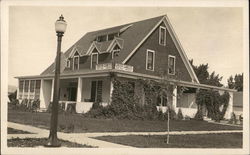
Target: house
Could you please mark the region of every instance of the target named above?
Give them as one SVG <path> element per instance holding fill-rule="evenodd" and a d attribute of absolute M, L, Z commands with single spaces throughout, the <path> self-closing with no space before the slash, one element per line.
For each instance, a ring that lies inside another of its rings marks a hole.
<path fill-rule="evenodd" d="M 137 79 L 150 79 L 157 80 L 161 79 L 161 71 L 163 70 L 167 72 L 170 81 L 177 83 L 177 86 L 173 86 L 173 92 L 174 96 L 171 100 L 173 106 L 176 113 L 180 107 L 184 115 L 191 117 L 195 115 L 197 108 L 195 101 L 195 93 L 184 93 L 179 100 L 177 97 L 177 88 L 183 86 L 197 90 L 202 89 L 211 89 L 223 91 L 229 91 L 231 96 L 228 109 L 225 118 L 229 118 L 232 111 L 233 95 L 234 90 L 201 84 L 195 74 L 167 16 L 167 15 L 162 16 L 100 30 L 87 33 L 81 38 L 64 53 L 61 54 L 60 98 L 60 101 L 69 104 L 76 104 L 76 111 L 79 113 L 87 112 L 92 106 L 93 102 L 100 98 L 103 105 L 110 104 L 113 90 L 113 79 L 111 75 L 115 74 L 117 78 L 134 82 Z M 40 99 L 40 109 L 46 109 L 53 97 L 54 73 L 54 62 L 39 75 L 31 76 L 25 76 L 17 77 L 19 81 L 18 96 L 19 100 L 27 99 L 31 100 L 36 99 Z M 142 89 L 135 82 L 135 90 Z M 164 109 L 164 104 L 157 107 Z"/>

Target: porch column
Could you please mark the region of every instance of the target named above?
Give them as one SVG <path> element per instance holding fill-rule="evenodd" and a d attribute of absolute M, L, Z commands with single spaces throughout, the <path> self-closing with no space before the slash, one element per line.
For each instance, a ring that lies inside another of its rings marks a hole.
<path fill-rule="evenodd" d="M 28 91 L 28 95 L 27 99 L 30 100 L 30 86 L 31 80 L 27 80 L 29 81 Z"/>
<path fill-rule="evenodd" d="M 43 90 L 44 88 L 44 79 L 41 79 L 40 90 L 40 98 L 39 96 L 40 104 L 40 108 L 42 109 L 46 108 L 46 104 L 45 103 Z"/>
<path fill-rule="evenodd" d="M 54 93 L 53 95 L 54 89 L 54 79 L 52 79 L 51 94 L 51 98 L 50 101 L 53 102 L 53 97 Z"/>
<path fill-rule="evenodd" d="M 16 99 L 19 100 L 19 91 L 20 80 L 18 79 L 17 92 Z M 19 101 L 19 102 L 20 102 L 21 101 Z"/>
<path fill-rule="evenodd" d="M 77 92 L 77 102 L 81 102 L 82 96 L 82 78 L 80 77 L 78 77 L 78 81 Z"/>
<path fill-rule="evenodd" d="M 112 100 L 112 95 L 114 87 L 113 84 L 113 78 L 111 78 L 110 83 L 110 97 L 109 104 L 111 104 Z"/>
<path fill-rule="evenodd" d="M 173 92 L 172 105 L 173 110 L 177 113 L 177 107 L 176 109 L 177 105 L 177 86 L 174 85 L 173 88 Z"/>
<path fill-rule="evenodd" d="M 228 107 L 224 116 L 225 119 L 230 119 L 231 117 L 231 115 L 233 111 L 233 92 L 229 92 L 229 97 L 230 95 L 229 100 Z"/>

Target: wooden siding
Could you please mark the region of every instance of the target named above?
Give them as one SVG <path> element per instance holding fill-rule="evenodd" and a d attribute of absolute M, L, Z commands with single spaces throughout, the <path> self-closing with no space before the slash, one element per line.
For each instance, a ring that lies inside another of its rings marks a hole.
<path fill-rule="evenodd" d="M 178 73 L 178 77 L 172 76 L 170 75 L 171 78 L 177 79 L 185 81 L 192 81 L 190 76 L 180 55 L 176 48 L 172 39 L 168 31 L 166 33 L 166 46 L 160 45 L 159 44 L 159 28 L 160 26 L 164 26 L 165 27 L 164 23 L 161 23 L 160 25 L 146 40 L 138 49 L 135 53 L 129 60 L 126 64 L 129 65 L 134 66 L 134 72 L 135 72 L 152 75 L 160 76 L 160 71 L 164 70 L 165 71 L 167 72 L 168 66 L 168 55 L 172 55 L 176 57 L 175 68 L 176 73 Z M 154 50 L 155 52 L 155 64 L 154 71 L 146 70 L 146 53 L 147 49 Z"/>

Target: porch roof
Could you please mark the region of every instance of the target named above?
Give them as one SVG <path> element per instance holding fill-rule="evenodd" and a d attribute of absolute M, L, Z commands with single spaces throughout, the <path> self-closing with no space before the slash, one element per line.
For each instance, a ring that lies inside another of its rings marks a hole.
<path fill-rule="evenodd" d="M 110 76 L 110 73 L 117 73 L 115 74 L 119 77 L 123 77 L 133 79 L 147 79 L 158 80 L 162 80 L 162 78 L 158 76 L 154 76 L 140 73 L 123 71 L 121 70 L 112 69 L 102 70 L 91 70 L 87 69 L 89 70 L 80 70 L 76 72 L 72 72 L 70 71 L 61 73 L 60 78 L 62 79 L 69 78 L 88 77 L 105 77 Z M 190 87 L 194 88 L 205 89 L 211 89 L 223 91 L 235 92 L 238 90 L 226 88 L 224 87 L 220 87 L 203 84 L 192 82 L 178 80 L 172 79 L 168 79 L 168 81 L 175 83 L 180 86 Z M 22 76 L 16 77 L 14 78 L 23 79 L 52 79 L 54 76 L 54 74 L 49 74 L 45 75 L 40 75 L 26 76 Z"/>

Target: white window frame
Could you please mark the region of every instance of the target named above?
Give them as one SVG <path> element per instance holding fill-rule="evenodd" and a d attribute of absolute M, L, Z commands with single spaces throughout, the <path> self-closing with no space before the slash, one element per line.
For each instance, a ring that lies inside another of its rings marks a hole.
<path fill-rule="evenodd" d="M 114 59 L 114 53 L 116 52 L 120 52 L 120 49 L 114 49 L 116 50 L 112 50 L 112 59 Z"/>
<path fill-rule="evenodd" d="M 172 55 L 169 55 L 168 58 L 168 74 L 171 75 L 175 75 L 175 74 L 176 68 L 175 70 L 176 64 L 176 57 Z M 174 69 L 173 73 L 170 73 L 169 70 L 170 65 L 169 67 L 170 62 L 170 58 L 174 58 Z"/>
<path fill-rule="evenodd" d="M 72 65 L 73 69 L 74 70 L 79 70 L 79 68 L 80 56 L 78 55 L 76 56 L 74 56 L 73 59 L 73 65 L 72 63 L 73 67 Z M 74 62 L 76 57 L 78 57 L 78 60 L 77 69 L 73 68 L 76 67 L 74 65 L 75 63 Z"/>
<path fill-rule="evenodd" d="M 92 53 L 91 56 L 91 69 L 94 69 L 92 68 L 96 66 L 92 66 L 92 63 L 93 55 L 97 55 L 97 63 L 95 64 L 98 64 L 99 60 L 99 54 L 97 53 Z"/>
<path fill-rule="evenodd" d="M 69 68 L 70 68 L 70 60 L 67 60 L 66 63 L 66 67 Z"/>
<path fill-rule="evenodd" d="M 154 71 L 155 65 L 155 51 L 153 50 L 147 49 L 146 56 L 146 70 L 153 71 Z M 149 52 L 153 53 L 153 68 L 152 69 L 148 69 L 148 64 L 147 66 L 148 62 L 148 54 Z"/>
<path fill-rule="evenodd" d="M 167 46 L 166 45 L 166 27 L 162 26 L 160 26 L 159 31 L 159 45 Z M 161 44 L 161 29 L 165 30 L 164 31 L 164 44 Z"/>

